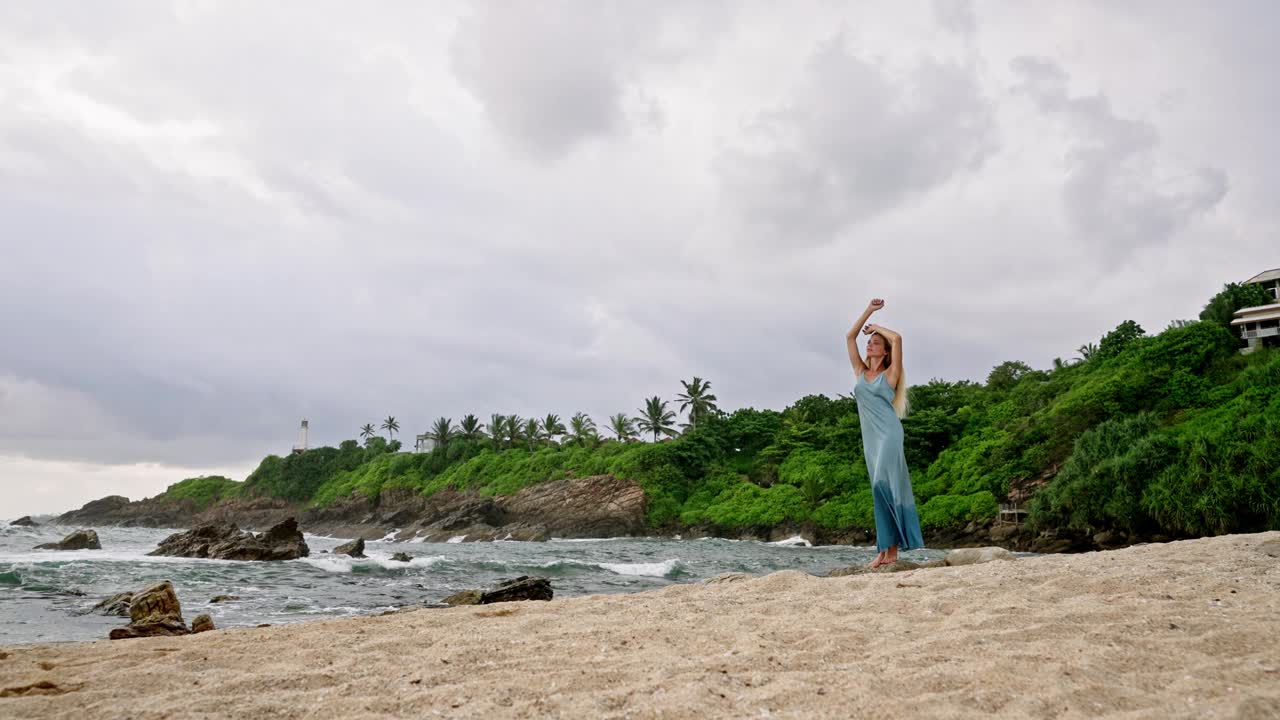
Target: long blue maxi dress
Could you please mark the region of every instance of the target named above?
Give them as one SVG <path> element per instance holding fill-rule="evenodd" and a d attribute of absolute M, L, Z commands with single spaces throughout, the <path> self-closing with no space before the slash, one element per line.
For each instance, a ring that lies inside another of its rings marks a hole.
<path fill-rule="evenodd" d="M 903 427 L 893 407 L 894 392 L 881 372 L 873 381 L 867 381 L 861 373 L 856 383 L 855 396 L 858 406 L 865 456 L 873 493 L 877 550 L 884 551 L 895 545 L 901 550 L 917 549 L 924 546 L 908 470 L 905 459 Z"/>

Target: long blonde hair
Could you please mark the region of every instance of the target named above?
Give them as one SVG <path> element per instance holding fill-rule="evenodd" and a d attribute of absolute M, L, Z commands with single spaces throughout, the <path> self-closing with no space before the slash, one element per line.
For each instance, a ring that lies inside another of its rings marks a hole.
<path fill-rule="evenodd" d="M 899 373 L 899 378 L 892 403 L 897 417 L 901 419 L 906 417 L 909 412 L 909 403 L 905 367 L 901 367 Z M 893 363 L 893 347 L 888 338 L 877 332 L 873 335 L 878 335 L 882 341 L 885 353 L 880 372 L 885 372 Z"/>

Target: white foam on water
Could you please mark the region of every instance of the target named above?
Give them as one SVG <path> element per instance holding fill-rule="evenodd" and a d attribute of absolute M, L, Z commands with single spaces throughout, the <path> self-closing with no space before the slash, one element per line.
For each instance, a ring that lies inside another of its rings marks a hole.
<path fill-rule="evenodd" d="M 548 542 L 575 543 L 592 543 L 609 542 L 625 540 L 632 540 L 635 538 L 619 537 L 614 538 L 551 538 Z"/>
<path fill-rule="evenodd" d="M 783 540 L 767 543 L 768 545 L 787 547 L 812 547 L 812 543 L 800 535 L 796 535 Z"/>
<path fill-rule="evenodd" d="M 370 568 L 377 567 L 390 570 L 419 569 L 428 569 L 449 559 L 442 555 L 422 557 L 413 557 L 409 563 L 393 560 L 388 556 L 370 556 L 363 558 L 353 558 L 346 556 L 323 556 L 303 558 L 296 561 L 307 564 L 330 573 L 352 573 L 356 567 Z"/>
<path fill-rule="evenodd" d="M 391 531 L 381 539 L 376 542 L 380 542 L 387 543 L 394 542 L 396 536 L 400 531 L 399 527 Z"/>
<path fill-rule="evenodd" d="M 657 577 L 666 577 L 682 566 L 681 562 L 677 557 L 658 563 L 599 563 L 598 566 L 611 572 L 622 575 Z"/>
<path fill-rule="evenodd" d="M 458 536 L 454 536 L 448 539 L 446 542 L 451 544 L 456 543 L 462 543 L 467 536 L 465 535 L 460 535 Z"/>

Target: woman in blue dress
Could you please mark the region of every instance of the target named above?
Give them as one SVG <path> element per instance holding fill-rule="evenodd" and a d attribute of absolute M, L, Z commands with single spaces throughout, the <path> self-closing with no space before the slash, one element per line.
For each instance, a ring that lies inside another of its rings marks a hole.
<path fill-rule="evenodd" d="M 878 555 L 869 566 L 875 568 L 896 562 L 899 550 L 909 550 L 924 547 L 904 452 L 904 438 L 901 420 L 907 410 L 907 386 L 903 366 L 903 345 L 901 336 L 892 330 L 867 322 L 873 313 L 884 307 L 884 300 L 875 298 L 846 335 L 849 358 L 856 375 L 855 396 L 858 407 L 866 462 L 872 486 Z M 859 352 L 857 338 L 859 329 L 868 337 L 865 361 Z"/>

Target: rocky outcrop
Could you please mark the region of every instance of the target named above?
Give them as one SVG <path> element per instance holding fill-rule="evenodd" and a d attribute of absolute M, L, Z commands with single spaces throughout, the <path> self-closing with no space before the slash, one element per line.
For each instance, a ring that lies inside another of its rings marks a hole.
<path fill-rule="evenodd" d="M 393 561 L 408 563 L 412 562 L 412 557 L 406 553 L 402 552 L 397 552 L 392 555 L 390 559 Z"/>
<path fill-rule="evenodd" d="M 93 530 L 76 530 L 57 542 L 37 545 L 34 549 L 44 549 L 65 551 L 76 550 L 98 550 L 102 549 L 97 533 Z"/>
<path fill-rule="evenodd" d="M 190 633 L 184 622 L 181 612 L 181 607 L 172 584 L 167 580 L 147 587 L 133 595 L 130 610 L 131 622 L 127 627 L 110 630 L 109 637 L 114 640 L 145 637 L 186 635 Z"/>
<path fill-rule="evenodd" d="M 297 508 L 286 501 L 273 498 L 238 498 L 216 503 L 203 511 L 199 511 L 193 499 L 174 501 L 157 497 L 133 502 L 122 496 L 110 496 L 88 503 L 79 509 L 65 513 L 57 518 L 56 523 L 62 525 L 108 525 L 130 527 L 194 527 L 221 522 L 229 522 L 248 527 L 268 527 L 296 514 Z"/>
<path fill-rule="evenodd" d="M 532 600 L 550 601 L 554 595 L 550 581 L 545 578 L 522 576 L 515 579 L 501 582 L 490 590 L 469 590 L 460 592 L 444 599 L 443 603 L 452 606 L 486 604 L 515 601 Z"/>
<path fill-rule="evenodd" d="M 29 516 L 25 516 L 10 523 L 11 526 L 26 527 L 38 527 L 39 525 Z"/>
<path fill-rule="evenodd" d="M 115 616 L 126 617 L 130 617 L 131 604 L 134 594 L 133 592 L 123 592 L 106 599 L 94 606 L 90 611 L 92 613 Z"/>
<path fill-rule="evenodd" d="M 240 598 L 239 596 L 229 595 L 218 595 L 214 597 L 209 601 L 211 604 L 215 604 L 239 600 Z"/>
<path fill-rule="evenodd" d="M 210 615 L 206 614 L 197 615 L 192 621 L 191 626 L 191 631 L 193 634 L 215 630 L 216 628 Z"/>
<path fill-rule="evenodd" d="M 148 555 L 247 561 L 265 561 L 290 560 L 309 555 L 309 550 L 294 519 L 290 518 L 259 534 L 242 531 L 234 524 L 226 523 L 204 525 L 189 531 L 172 535 L 161 542 L 158 548 Z"/>
<path fill-rule="evenodd" d="M 355 558 L 366 558 L 364 551 L 365 547 L 365 542 L 363 538 L 359 538 L 355 540 L 341 545 L 333 550 L 333 554 L 338 555 L 346 555 Z"/>

